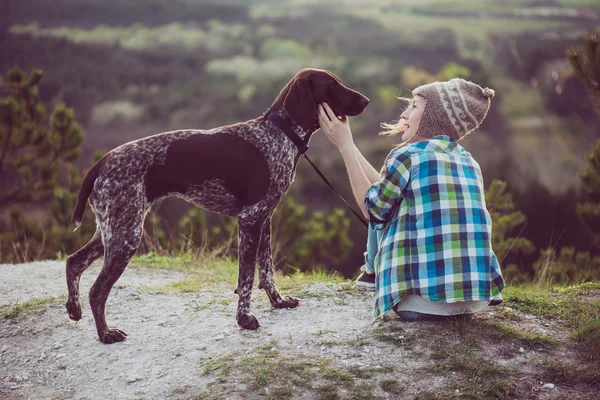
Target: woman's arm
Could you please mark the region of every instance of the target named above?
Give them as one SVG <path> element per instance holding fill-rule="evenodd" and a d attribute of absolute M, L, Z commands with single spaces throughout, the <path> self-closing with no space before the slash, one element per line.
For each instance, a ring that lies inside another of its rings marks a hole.
<path fill-rule="evenodd" d="M 361 211 L 365 218 L 370 219 L 364 205 L 366 194 L 372 184 L 367 176 L 360 163 L 359 158 L 360 153 L 352 143 L 352 146 L 344 147 L 339 148 L 345 163 L 354 196 Z M 380 176 L 377 173 L 377 178 Z"/>
<path fill-rule="evenodd" d="M 320 125 L 322 129 L 331 142 L 339 149 L 344 161 L 350 180 L 353 193 L 361 211 L 366 218 L 370 218 L 369 217 L 364 205 L 366 194 L 372 183 L 363 169 L 359 160 L 362 156 L 354 144 L 347 117 L 345 117 L 341 120 L 337 118 L 333 112 L 327 104 L 323 103 L 318 105 L 318 116 Z M 372 168 L 368 162 L 367 163 L 372 170 Z"/>
<path fill-rule="evenodd" d="M 355 150 L 361 167 L 363 171 L 367 177 L 370 183 L 373 184 L 381 179 L 380 175 L 378 171 L 370 164 L 355 145 Z"/>

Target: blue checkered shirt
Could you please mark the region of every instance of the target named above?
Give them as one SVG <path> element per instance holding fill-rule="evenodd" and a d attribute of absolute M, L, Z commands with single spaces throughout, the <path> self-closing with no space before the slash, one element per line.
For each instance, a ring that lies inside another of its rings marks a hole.
<path fill-rule="evenodd" d="M 488 301 L 502 291 L 504 283 L 499 264 L 491 246 L 492 219 L 486 208 L 482 175 L 479 165 L 464 148 L 447 136 L 437 136 L 432 139 L 416 142 L 391 151 L 381 171 L 382 178 L 367 191 L 365 202 L 372 226 L 376 229 L 384 231 L 374 263 L 375 268 L 377 293 L 374 312 L 376 318 L 386 313 L 407 294 L 415 294 L 433 302 Z"/>

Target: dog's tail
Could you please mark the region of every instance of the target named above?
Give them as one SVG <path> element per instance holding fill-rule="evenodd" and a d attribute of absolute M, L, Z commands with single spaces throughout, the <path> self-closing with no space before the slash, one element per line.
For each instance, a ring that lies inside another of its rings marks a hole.
<path fill-rule="evenodd" d="M 72 217 L 72 222 L 75 227 L 74 231 L 78 229 L 80 225 L 85 207 L 86 202 L 93 188 L 94 183 L 98 176 L 105 161 L 105 157 L 103 157 L 93 165 L 86 174 L 81 184 Z"/>

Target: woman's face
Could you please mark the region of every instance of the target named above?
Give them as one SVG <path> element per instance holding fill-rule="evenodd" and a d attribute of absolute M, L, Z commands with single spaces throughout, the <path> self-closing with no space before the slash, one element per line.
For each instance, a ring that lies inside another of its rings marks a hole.
<path fill-rule="evenodd" d="M 401 119 L 406 127 L 402 136 L 402 141 L 405 142 L 413 138 L 415 133 L 417 132 L 426 103 L 426 99 L 420 95 L 416 95 L 413 99 L 413 101 L 405 111 L 401 115 Z"/>

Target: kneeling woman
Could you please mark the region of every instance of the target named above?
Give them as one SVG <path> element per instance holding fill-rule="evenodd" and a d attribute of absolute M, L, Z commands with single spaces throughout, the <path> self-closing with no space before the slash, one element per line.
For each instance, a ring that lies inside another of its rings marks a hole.
<path fill-rule="evenodd" d="M 326 135 L 340 151 L 346 165 L 354 195 L 363 213 L 369 220 L 366 260 L 363 273 L 356 283 L 373 282 L 377 293 L 374 310 L 376 319 L 392 310 L 407 320 L 440 319 L 459 314 L 469 314 L 500 302 L 504 282 L 498 261 L 491 247 L 492 220 L 485 204 L 483 180 L 479 165 L 467 151 L 457 142 L 479 127 L 487 114 L 495 91 L 461 79 L 453 79 L 449 81 L 432 83 L 416 88 L 409 106 L 396 125 L 382 124 L 389 135 L 403 132 L 402 143 L 391 151 L 379 174 L 355 147 L 347 118 L 338 119 L 326 103 L 319 106 L 319 122 Z"/>

